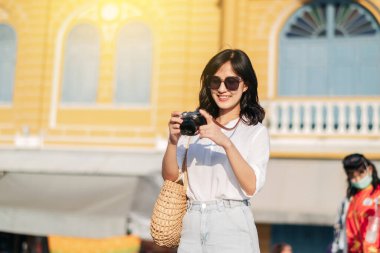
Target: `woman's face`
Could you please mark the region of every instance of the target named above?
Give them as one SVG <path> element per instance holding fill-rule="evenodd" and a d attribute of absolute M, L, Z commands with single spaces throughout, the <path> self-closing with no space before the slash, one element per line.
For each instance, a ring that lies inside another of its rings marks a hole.
<path fill-rule="evenodd" d="M 367 168 L 364 166 L 359 167 L 361 168 L 351 171 L 349 171 L 347 175 L 349 180 L 354 183 L 359 181 L 363 178 L 368 174 L 372 175 L 372 168 L 373 167 L 369 166 Z"/>
<path fill-rule="evenodd" d="M 292 247 L 288 245 L 286 246 L 285 246 L 281 252 L 282 253 L 292 253 Z"/>
<path fill-rule="evenodd" d="M 244 91 L 246 91 L 248 88 L 246 84 L 245 85 L 242 79 L 240 80 L 239 86 L 237 90 L 228 90 L 224 82 L 220 84 L 219 88 L 215 89 L 211 89 L 211 93 L 212 97 L 219 108 L 219 115 L 223 115 L 229 113 L 239 115 L 240 111 L 240 100 Z M 239 77 L 234 71 L 230 62 L 230 60 L 222 65 L 214 75 L 218 77 L 223 81 L 228 77 Z"/>

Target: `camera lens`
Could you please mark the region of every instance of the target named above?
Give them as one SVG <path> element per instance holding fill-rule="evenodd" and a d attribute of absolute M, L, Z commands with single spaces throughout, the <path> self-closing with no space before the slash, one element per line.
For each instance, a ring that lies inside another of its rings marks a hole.
<path fill-rule="evenodd" d="M 207 124 L 207 122 L 205 118 L 201 115 L 200 116 L 200 113 L 198 117 L 194 119 L 195 124 L 199 127 L 199 126 Z"/>
<path fill-rule="evenodd" d="M 197 128 L 193 120 L 186 119 L 185 118 L 180 126 L 180 131 L 181 135 L 185 135 L 192 136 L 196 134 Z"/>

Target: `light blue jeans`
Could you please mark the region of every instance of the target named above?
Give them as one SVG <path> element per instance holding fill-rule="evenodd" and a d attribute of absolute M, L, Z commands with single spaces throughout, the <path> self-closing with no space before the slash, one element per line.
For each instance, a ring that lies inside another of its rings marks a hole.
<path fill-rule="evenodd" d="M 184 217 L 180 243 L 178 249 L 177 253 L 260 253 L 257 231 L 255 226 L 254 221 L 249 205 L 248 201 L 219 200 L 207 202 L 188 201 L 188 209 Z"/>

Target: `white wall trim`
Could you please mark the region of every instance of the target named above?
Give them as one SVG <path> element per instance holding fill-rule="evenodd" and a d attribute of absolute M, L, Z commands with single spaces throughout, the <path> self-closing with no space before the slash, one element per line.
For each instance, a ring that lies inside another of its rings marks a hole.
<path fill-rule="evenodd" d="M 80 14 L 91 9 L 91 4 L 87 4 L 79 8 L 66 18 L 62 23 L 62 25 L 58 31 L 58 35 L 57 36 L 55 45 L 56 45 L 54 52 L 53 74 L 52 87 L 51 98 L 49 118 L 49 128 L 55 128 L 57 123 L 57 111 L 59 98 L 58 98 L 60 82 L 61 78 L 62 60 L 62 55 L 64 40 L 64 36 L 72 20 Z"/>
<path fill-rule="evenodd" d="M 270 31 L 268 49 L 269 52 L 268 57 L 269 57 L 268 64 L 268 98 L 270 99 L 275 97 L 275 93 L 276 81 L 277 73 L 276 72 L 278 63 L 276 60 L 276 56 L 278 56 L 278 38 L 281 26 L 286 18 L 288 18 L 289 14 L 294 10 L 300 5 L 298 1 L 294 1 L 293 3 L 288 6 L 280 13 L 278 17 L 273 24 Z"/>

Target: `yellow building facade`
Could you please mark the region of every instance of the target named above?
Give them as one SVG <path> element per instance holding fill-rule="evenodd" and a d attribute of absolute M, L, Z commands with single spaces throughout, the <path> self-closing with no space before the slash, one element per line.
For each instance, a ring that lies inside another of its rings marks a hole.
<path fill-rule="evenodd" d="M 16 36 L 16 51 L 12 99 L 0 106 L 1 113 L 0 120 L 1 146 L 6 147 L 18 146 L 23 147 L 90 147 L 154 149 L 157 145 L 157 140 L 165 140 L 167 133 L 167 121 L 172 110 L 193 110 L 197 105 L 200 73 L 210 57 L 221 49 L 228 48 L 240 48 L 246 51 L 252 59 L 259 81 L 259 98 L 265 103 L 275 100 L 282 100 L 277 91 L 279 37 L 285 23 L 304 3 L 300 1 L 272 1 L 268 4 L 258 1 L 94 1 L 1 1 L 0 22 L 12 28 Z M 140 105 L 115 103 L 115 94 L 117 78 L 118 42 L 123 26 L 135 22 L 143 24 L 150 30 L 152 39 L 151 68 L 149 75 L 149 98 L 147 103 Z M 96 97 L 92 103 L 62 103 L 62 88 L 64 79 L 69 33 L 79 24 L 88 24 L 97 30 L 99 40 Z M 367 9 L 379 20 L 378 1 L 357 1 L 361 5 Z M 292 152 L 294 156 L 319 156 L 316 154 L 301 154 L 304 152 Z M 277 151 L 274 155 L 287 156 L 289 152 Z M 374 152 L 372 156 L 379 157 Z M 335 157 L 342 156 L 338 153 Z"/>
<path fill-rule="evenodd" d="M 166 135 L 167 121 L 172 110 L 192 110 L 197 104 L 197 94 L 200 73 L 208 58 L 219 50 L 220 18 L 220 8 L 217 1 L 162 1 L 2 1 L 1 6 L 2 13 L 1 22 L 11 25 L 17 34 L 17 46 L 16 69 L 14 81 L 14 96 L 12 102 L 1 107 L 1 146 L 15 145 L 15 135 L 39 138 L 38 143 L 44 147 L 55 146 L 78 146 L 154 148 L 156 137 Z M 115 80 L 116 41 L 123 25 L 136 21 L 145 24 L 151 29 L 153 36 L 152 70 L 150 84 L 151 92 L 148 105 L 143 106 L 118 106 L 113 103 L 112 97 Z M 80 106 L 73 105 L 63 106 L 60 101 L 63 73 L 64 52 L 68 34 L 74 26 L 83 23 L 89 23 L 95 26 L 100 34 L 100 44 L 99 77 L 95 104 Z M 109 20 L 103 15 L 107 8 L 116 8 L 117 14 Z"/>
<path fill-rule="evenodd" d="M 156 165 L 155 169 L 159 172 L 160 166 L 154 156 L 160 159 L 166 143 L 168 121 L 172 110 L 189 111 L 197 108 L 200 75 L 208 60 L 221 49 L 232 48 L 242 49 L 250 56 L 259 81 L 259 97 L 267 112 L 266 124 L 271 132 L 273 166 L 280 168 L 320 167 L 318 158 L 323 161 L 325 168 L 339 167 L 339 158 L 349 152 L 362 152 L 375 159 L 380 159 L 379 95 L 338 96 L 282 96 L 279 85 L 280 47 L 282 33 L 295 14 L 309 3 L 334 4 L 340 1 L 258 0 L 41 0 L 0 0 L 0 28 L 8 29 L 14 36 L 15 56 L 6 62 L 14 72 L 0 72 L 10 84 L 7 91 L 11 94 L 2 102 L 0 93 L 0 147 L 9 157 L 4 156 L 4 162 L 17 158 L 18 151 L 26 151 L 25 155 L 43 154 L 37 164 L 49 163 L 50 152 L 87 151 L 99 150 L 129 156 L 141 151 L 141 159 L 135 164 L 124 164 L 112 167 L 110 174 L 124 176 L 129 173 L 140 176 L 146 172 L 138 172 L 142 161 Z M 303 171 L 302 177 L 305 184 L 315 186 L 312 196 L 301 196 L 299 202 L 306 198 L 305 210 L 301 205 L 293 211 L 285 199 L 281 202 L 267 203 L 265 198 L 273 198 L 281 181 L 271 180 L 276 177 L 277 170 L 273 168 L 268 176 L 269 189 L 257 201 L 257 214 L 264 252 L 269 252 L 271 223 L 331 224 L 334 203 L 326 204 L 330 209 L 314 212 L 327 195 L 319 198 L 317 185 L 312 185 L 308 180 L 310 173 L 329 173 L 323 169 L 319 172 Z M 134 49 L 123 51 L 123 43 L 131 43 L 139 50 L 143 40 L 131 41 L 124 37 L 131 32 L 139 33 L 139 29 L 124 31 L 131 25 L 137 24 L 148 31 L 149 45 L 149 67 L 136 60 L 128 60 L 128 53 L 133 54 Z M 90 102 L 70 100 L 71 96 L 76 97 L 75 87 L 65 93 L 66 80 L 82 79 L 75 71 L 87 64 L 93 66 L 83 78 L 84 83 L 95 79 L 94 94 Z M 124 78 L 124 62 L 137 73 L 129 86 L 129 98 L 137 97 L 141 78 L 148 80 L 142 92 L 146 99 L 142 103 L 119 102 L 118 82 Z M 372 23 L 380 23 L 380 0 L 360 0 L 352 2 L 359 8 L 367 11 Z M 4 171 L 38 173 L 38 166 L 31 171 L 28 165 L 18 165 L 20 161 L 5 163 Z M 363 108 L 360 127 L 353 129 L 358 124 L 353 117 L 335 116 L 357 108 Z M 326 182 L 338 191 L 344 191 L 344 180 L 339 172 L 334 172 L 339 181 Z M 97 36 L 82 37 L 80 32 L 75 35 L 76 28 L 91 28 L 85 31 Z M 319 107 L 323 116 L 306 119 L 307 109 L 317 116 Z M 278 108 L 282 108 L 282 115 L 289 113 L 293 118 L 289 120 L 279 116 Z M 62 156 L 62 168 L 70 167 L 65 162 L 68 156 Z M 94 170 L 82 168 L 82 173 L 98 172 L 94 166 Z M 283 170 L 285 181 L 287 175 L 291 181 L 291 171 Z M 60 174 L 59 168 L 53 166 L 45 171 L 52 170 Z M 84 42 L 81 47 L 75 47 L 75 41 Z M 94 51 L 87 51 L 87 46 L 96 46 Z M 333 194 L 334 201 L 343 194 Z M 368 120 L 365 116 L 367 110 L 371 112 Z M 93 155 L 83 156 L 83 162 Z M 303 116 L 294 117 L 299 110 Z M 293 199 L 291 193 L 283 198 Z M 97 38 L 92 43 L 87 38 Z M 315 125 L 307 129 L 307 123 Z"/>

